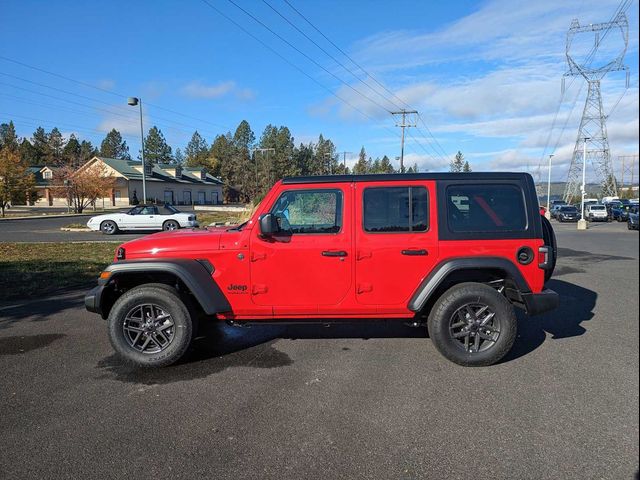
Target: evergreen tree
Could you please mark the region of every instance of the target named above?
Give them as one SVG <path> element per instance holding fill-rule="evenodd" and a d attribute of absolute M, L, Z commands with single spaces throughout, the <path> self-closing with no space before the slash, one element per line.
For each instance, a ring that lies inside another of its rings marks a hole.
<path fill-rule="evenodd" d="M 185 161 L 185 157 L 180 148 L 177 148 L 174 155 L 174 163 L 177 165 L 183 165 Z"/>
<path fill-rule="evenodd" d="M 4 123 L 0 124 L 0 148 L 6 147 L 13 151 L 18 150 L 19 146 L 18 138 L 16 134 L 15 127 L 11 120 L 8 124 Z"/>
<path fill-rule="evenodd" d="M 32 139 L 32 145 L 34 149 L 35 154 L 33 159 L 34 165 L 40 165 L 44 164 L 49 157 L 49 149 L 48 136 L 45 131 L 42 127 L 38 127 L 34 133 Z"/>
<path fill-rule="evenodd" d="M 71 134 L 68 141 L 64 147 L 62 154 L 64 164 L 77 168 L 81 163 L 81 148 L 80 144 L 74 134 Z"/>
<path fill-rule="evenodd" d="M 472 170 L 468 161 L 465 161 L 464 164 L 463 169 L 462 171 L 466 173 L 470 173 Z"/>
<path fill-rule="evenodd" d="M 64 163 L 63 154 L 63 150 L 65 146 L 65 142 L 63 137 L 61 133 L 55 126 L 47 136 L 48 152 L 46 160 L 47 164 L 58 166 L 62 165 Z"/>
<path fill-rule="evenodd" d="M 362 147 L 359 156 L 358 160 L 353 168 L 353 174 L 367 174 L 370 170 L 370 163 L 367 159 L 366 151 L 364 147 Z"/>
<path fill-rule="evenodd" d="M 460 152 L 462 151 L 458 151 L 454 158 L 455 159 L 450 162 L 450 172 L 462 172 L 464 168 L 464 155 Z"/>
<path fill-rule="evenodd" d="M 95 156 L 99 155 L 98 149 L 94 147 L 90 141 L 83 140 L 80 144 L 80 154 L 79 152 L 80 163 L 83 164 Z"/>
<path fill-rule="evenodd" d="M 39 158 L 37 150 L 36 150 L 28 139 L 24 138 L 19 146 L 19 153 L 22 160 L 29 166 L 35 166 L 39 164 Z"/>
<path fill-rule="evenodd" d="M 381 172 L 379 173 L 395 173 L 395 170 L 390 160 L 387 155 L 384 155 L 380 163 L 380 168 Z"/>
<path fill-rule="evenodd" d="M 150 129 L 144 143 L 145 162 L 150 165 L 154 165 L 158 163 L 171 163 L 173 159 L 172 154 L 172 149 L 167 143 L 161 131 L 155 125 Z"/>
<path fill-rule="evenodd" d="M 300 146 L 295 149 L 293 155 L 294 160 L 293 161 L 296 166 L 296 168 L 300 175 L 313 175 L 312 170 L 314 158 L 314 145 L 310 143 L 306 145 L 301 143 Z"/>
<path fill-rule="evenodd" d="M 100 150 L 100 156 L 110 158 L 126 160 L 131 160 L 131 157 L 129 153 L 129 148 L 126 143 L 122 138 L 120 132 L 113 128 L 106 136 L 101 143 Z"/>
<path fill-rule="evenodd" d="M 226 168 L 230 164 L 232 155 L 232 141 L 230 133 L 225 134 L 227 135 L 217 135 L 211 146 L 208 158 L 208 163 L 207 170 L 213 175 L 221 178 L 222 174 L 223 164 Z"/>
<path fill-rule="evenodd" d="M 205 139 L 196 131 L 195 131 L 185 149 L 185 161 L 187 166 L 192 167 L 201 166 L 206 167 L 208 163 L 209 151 L 209 147 Z"/>
<path fill-rule="evenodd" d="M 264 130 L 259 143 L 260 149 L 270 149 L 266 151 L 258 151 L 254 153 L 254 169 L 257 169 L 257 174 L 259 181 L 258 196 L 262 196 L 276 181 L 285 176 L 291 176 L 298 175 L 300 171 L 294 157 L 294 140 L 288 128 L 283 126 L 279 127 L 272 125 L 267 125 Z"/>

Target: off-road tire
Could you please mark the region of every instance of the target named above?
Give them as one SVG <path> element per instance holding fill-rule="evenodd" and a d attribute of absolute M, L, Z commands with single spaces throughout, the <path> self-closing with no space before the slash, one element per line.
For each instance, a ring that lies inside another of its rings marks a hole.
<path fill-rule="evenodd" d="M 108 235 L 112 235 L 118 233 L 119 229 L 117 223 L 111 220 L 106 220 L 100 223 L 100 231 L 104 234 Z"/>
<path fill-rule="evenodd" d="M 144 284 L 128 291 L 118 298 L 111 310 L 108 319 L 109 338 L 114 349 L 126 361 L 137 366 L 151 368 L 167 366 L 176 362 L 184 355 L 191 343 L 195 329 L 195 321 L 192 321 L 192 313 L 175 289 L 165 284 Z M 158 305 L 162 310 L 170 315 L 175 327 L 174 337 L 166 348 L 156 353 L 143 353 L 133 348 L 126 339 L 123 327 L 127 314 L 138 306 L 149 304 Z"/>
<path fill-rule="evenodd" d="M 428 323 L 429 334 L 438 351 L 446 358 L 457 364 L 465 366 L 489 366 L 501 360 L 511 349 L 515 340 L 517 332 L 517 321 L 513 305 L 500 293 L 492 287 L 478 283 L 460 283 L 445 291 L 437 301 L 429 314 Z M 452 336 L 450 326 L 455 313 L 467 304 L 479 304 L 486 305 L 495 313 L 495 317 L 499 322 L 499 335 L 496 341 L 487 350 L 469 353 L 459 346 L 456 339 Z"/>

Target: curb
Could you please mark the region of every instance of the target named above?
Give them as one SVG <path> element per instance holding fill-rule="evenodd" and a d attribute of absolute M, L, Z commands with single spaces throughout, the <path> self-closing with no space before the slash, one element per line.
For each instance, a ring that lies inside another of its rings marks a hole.
<path fill-rule="evenodd" d="M 74 217 L 78 217 L 95 216 L 95 214 L 88 214 L 82 213 L 84 214 L 45 214 L 32 216 L 18 217 L 8 217 L 0 218 L 0 222 L 4 221 L 21 220 L 27 220 L 50 219 L 61 218 Z"/>
<path fill-rule="evenodd" d="M 61 231 L 70 232 L 91 232 L 92 230 L 88 228 L 77 228 L 61 227 L 60 229 Z"/>

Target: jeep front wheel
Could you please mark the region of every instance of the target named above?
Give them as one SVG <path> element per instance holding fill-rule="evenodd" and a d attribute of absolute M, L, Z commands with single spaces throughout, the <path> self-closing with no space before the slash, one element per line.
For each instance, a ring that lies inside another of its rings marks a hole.
<path fill-rule="evenodd" d="M 429 334 L 434 344 L 443 356 L 456 363 L 465 366 L 489 366 L 501 360 L 512 348 L 517 332 L 517 323 L 514 308 L 508 300 L 494 288 L 478 283 L 461 283 L 447 290 L 438 300 L 430 313 L 428 321 Z"/>
<path fill-rule="evenodd" d="M 127 361 L 141 367 L 162 367 L 176 362 L 183 356 L 190 344 L 194 330 L 190 312 L 175 290 L 162 284 L 146 284 L 132 289 L 124 294 L 116 301 L 109 314 L 109 336 L 114 349 Z"/>

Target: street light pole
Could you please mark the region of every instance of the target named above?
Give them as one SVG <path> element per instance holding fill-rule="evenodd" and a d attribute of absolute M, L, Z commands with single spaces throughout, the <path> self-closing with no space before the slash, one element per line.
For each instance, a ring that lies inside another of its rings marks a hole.
<path fill-rule="evenodd" d="M 547 196 L 547 209 L 545 213 L 545 218 L 550 219 L 550 199 L 551 177 L 551 165 L 553 154 L 549 154 L 548 171 L 548 175 Z"/>
<path fill-rule="evenodd" d="M 590 140 L 590 137 L 584 137 L 583 150 L 583 163 L 582 176 L 581 199 L 581 217 L 578 223 L 577 228 L 580 230 L 587 230 L 587 222 L 585 218 L 585 204 L 586 184 L 586 165 L 587 145 L 587 141 Z"/>
<path fill-rule="evenodd" d="M 140 98 L 134 97 L 129 97 L 127 103 L 131 106 L 139 106 L 140 117 L 141 143 L 142 174 L 143 204 L 145 204 L 147 200 L 146 191 L 146 173 L 144 151 L 145 150 L 144 145 L 143 115 L 142 108 L 142 102 Z"/>

